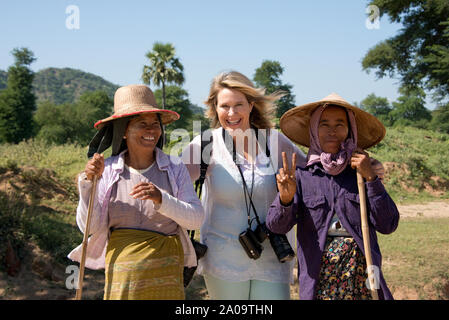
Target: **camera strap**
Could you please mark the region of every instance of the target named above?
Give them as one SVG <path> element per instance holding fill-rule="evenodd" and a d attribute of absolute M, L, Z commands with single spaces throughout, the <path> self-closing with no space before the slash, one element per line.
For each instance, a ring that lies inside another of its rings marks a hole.
<path fill-rule="evenodd" d="M 253 203 L 251 194 L 249 193 L 248 188 L 246 184 L 246 182 L 244 178 L 243 173 L 239 165 L 236 164 L 237 167 L 240 173 L 243 183 L 245 199 L 245 202 L 247 202 L 247 196 L 248 196 L 250 203 L 250 204 L 253 209 L 257 223 L 260 225 L 261 224 L 255 207 Z M 250 209 L 247 204 L 248 222 L 249 227 L 251 227 L 250 216 Z M 254 183 L 254 167 L 252 167 L 252 171 L 253 181 Z M 252 184 L 252 188 L 253 190 L 253 186 Z"/>
<path fill-rule="evenodd" d="M 247 195 L 251 206 L 254 212 L 257 223 L 261 226 L 261 223 L 254 204 L 252 200 L 252 193 L 254 186 L 254 163 L 252 166 L 252 183 L 251 194 L 249 193 L 247 185 L 242 171 L 240 167 L 236 162 L 236 150 L 235 145 L 232 138 L 227 131 L 223 127 L 222 131 L 222 135 L 224 142 L 227 139 L 232 142 L 232 158 L 238 169 L 242 179 L 245 196 L 245 203 L 247 200 Z M 268 146 L 268 139 L 265 139 L 266 147 L 266 154 L 269 158 L 270 152 Z M 247 205 L 248 221 L 249 227 L 251 226 L 250 219 L 250 211 Z M 258 129 L 254 129 L 257 142 L 258 140 Z"/>

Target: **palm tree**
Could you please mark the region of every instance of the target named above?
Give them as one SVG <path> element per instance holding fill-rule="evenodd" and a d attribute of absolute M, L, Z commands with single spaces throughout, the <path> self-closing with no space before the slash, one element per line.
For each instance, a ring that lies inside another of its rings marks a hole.
<path fill-rule="evenodd" d="M 170 43 L 165 44 L 158 42 L 154 43 L 152 51 L 148 52 L 146 56 L 150 61 L 150 66 L 144 65 L 142 77 L 144 83 L 149 84 L 152 82 L 157 86 L 162 87 L 162 92 L 163 106 L 165 109 L 166 98 L 165 89 L 166 83 L 174 83 L 180 85 L 184 84 L 183 66 L 180 61 L 179 58 L 175 57 L 175 47 Z"/>

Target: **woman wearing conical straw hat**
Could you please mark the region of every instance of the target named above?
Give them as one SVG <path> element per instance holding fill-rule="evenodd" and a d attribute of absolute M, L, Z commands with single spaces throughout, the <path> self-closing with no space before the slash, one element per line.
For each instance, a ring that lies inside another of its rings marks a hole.
<path fill-rule="evenodd" d="M 385 134 L 385 128 L 374 116 L 350 104 L 336 94 L 331 94 L 322 100 L 293 108 L 285 113 L 280 120 L 280 127 L 284 134 L 297 143 L 309 147 L 306 165 L 292 168 L 284 155 L 284 167 L 280 169 L 277 179 L 279 194 L 271 206 L 266 220 L 267 226 L 272 232 L 286 233 L 296 224 L 298 246 L 297 250 L 299 287 L 300 299 L 393 299 L 381 271 L 381 255 L 375 231 L 385 234 L 392 233 L 398 227 L 399 213 L 395 204 L 388 194 L 372 165 L 372 160 L 364 150 L 380 142 Z M 365 194 L 367 215 L 366 232 L 362 235 L 363 222 L 360 214 Z M 367 261 L 371 259 L 373 277 L 372 282 L 367 283 Z M 356 170 L 363 177 L 360 195 L 358 189 Z M 365 247 L 371 248 L 366 252 Z"/>
<path fill-rule="evenodd" d="M 95 126 L 99 131 L 90 144 L 88 155 L 91 159 L 87 163 L 84 171 L 79 178 L 80 201 L 77 210 L 77 222 L 82 232 L 85 232 L 89 199 L 94 177 L 98 177 L 98 185 L 95 193 L 86 256 L 85 267 L 92 269 L 105 269 L 105 284 L 104 299 L 184 299 L 183 272 L 184 266 L 196 266 L 195 252 L 185 229 L 198 229 L 204 220 L 204 211 L 191 183 L 189 174 L 184 164 L 178 159 L 171 158 L 162 151 L 164 137 L 163 126 L 180 118 L 176 112 L 157 108 L 153 92 L 146 85 L 130 85 L 117 89 L 114 98 L 114 115 L 96 122 Z M 69 258 L 81 262 L 82 246 L 79 246 L 69 254 Z M 102 152 L 112 145 L 112 156 L 104 160 Z"/>

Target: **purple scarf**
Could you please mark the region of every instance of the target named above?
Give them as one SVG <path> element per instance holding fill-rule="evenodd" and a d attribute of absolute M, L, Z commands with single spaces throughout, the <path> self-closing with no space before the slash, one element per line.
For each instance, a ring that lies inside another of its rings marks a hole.
<path fill-rule="evenodd" d="M 340 151 L 336 154 L 326 153 L 322 151 L 319 141 L 318 132 L 318 127 L 322 112 L 324 111 L 328 104 L 324 104 L 316 109 L 311 116 L 309 129 L 310 137 L 310 147 L 307 156 L 307 167 L 317 162 L 321 162 L 325 171 L 331 175 L 337 175 L 345 169 L 351 158 L 353 152 L 357 146 L 357 127 L 354 114 L 351 110 L 344 108 L 347 112 L 349 120 L 349 127 L 347 139 L 341 143 Z"/>

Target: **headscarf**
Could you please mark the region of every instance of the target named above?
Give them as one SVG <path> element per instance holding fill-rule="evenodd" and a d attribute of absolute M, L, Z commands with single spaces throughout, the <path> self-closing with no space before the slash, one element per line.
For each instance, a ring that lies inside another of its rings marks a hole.
<path fill-rule="evenodd" d="M 312 113 L 309 126 L 310 140 L 310 147 L 307 156 L 307 167 L 317 162 L 321 162 L 325 171 L 331 175 L 337 175 L 345 169 L 351 158 L 353 152 L 357 146 L 357 128 L 354 113 L 346 108 L 342 107 L 346 112 L 348 120 L 348 137 L 341 144 L 340 151 L 335 154 L 324 152 L 320 146 L 318 132 L 318 127 L 321 116 L 325 108 L 332 105 L 326 104 L 320 106 Z"/>

